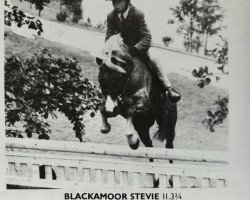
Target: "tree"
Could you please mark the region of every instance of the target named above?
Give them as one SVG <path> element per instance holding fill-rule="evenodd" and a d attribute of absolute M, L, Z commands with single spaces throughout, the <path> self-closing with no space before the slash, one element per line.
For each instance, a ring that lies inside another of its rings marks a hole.
<path fill-rule="evenodd" d="M 202 0 L 199 5 L 199 10 L 197 16 L 197 20 L 199 31 L 200 33 L 204 34 L 205 37 L 204 42 L 204 55 L 207 55 L 207 47 L 208 37 L 217 34 L 221 30 L 221 26 L 220 26 L 219 22 L 221 22 L 223 18 L 224 11 L 220 5 L 219 6 L 218 0 Z"/>
<path fill-rule="evenodd" d="M 194 31 L 194 27 L 184 24 L 184 25 L 179 26 L 178 30 L 177 28 L 177 33 L 180 33 L 178 34 L 183 35 L 184 39 L 183 45 L 184 45 L 186 51 L 191 52 L 194 50 L 197 52 L 195 53 L 199 53 L 200 47 L 202 46 L 202 42 L 201 42 L 199 34 L 196 34 L 198 33 Z"/>
<path fill-rule="evenodd" d="M 72 20 L 74 23 L 78 23 L 79 19 L 82 19 L 82 10 L 81 8 L 82 0 L 61 0 L 61 5 L 65 5 L 68 9 L 69 11 L 73 13 L 73 17 Z"/>
<path fill-rule="evenodd" d="M 175 8 L 171 8 L 174 16 L 178 18 L 179 21 L 183 23 L 177 30 L 178 33 L 184 35 L 184 45 L 187 51 L 191 52 L 195 49 L 198 52 L 201 46 L 200 34 L 205 37 L 204 41 L 204 52 L 206 55 L 208 36 L 216 34 L 221 30 L 219 23 L 223 18 L 223 11 L 218 2 L 218 0 L 180 0 L 180 6 L 176 6 Z"/>
<path fill-rule="evenodd" d="M 196 21 L 198 10 L 200 8 L 197 7 L 198 1 L 199 0 L 180 0 L 180 6 L 176 6 L 175 8 L 170 8 L 172 11 L 174 16 L 178 18 L 179 21 L 183 23 L 177 30 L 177 32 L 183 35 L 184 35 L 184 45 L 187 51 L 188 51 L 192 52 L 194 48 L 193 46 L 194 42 L 193 39 L 194 35 L 196 32 Z"/>
<path fill-rule="evenodd" d="M 50 0 L 30 0 L 31 5 L 32 4 L 35 4 L 35 8 L 38 10 L 39 10 L 39 17 L 41 17 L 41 12 L 44 8 L 44 6 L 50 3 Z"/>

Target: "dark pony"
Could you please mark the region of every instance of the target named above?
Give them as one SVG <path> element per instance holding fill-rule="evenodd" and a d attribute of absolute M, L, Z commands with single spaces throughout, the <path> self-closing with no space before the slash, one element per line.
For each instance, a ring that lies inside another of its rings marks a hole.
<path fill-rule="evenodd" d="M 155 134 L 156 138 L 162 141 L 166 140 L 166 148 L 173 148 L 173 142 L 175 135 L 175 127 L 177 119 L 177 109 L 176 105 L 171 105 L 168 101 L 158 81 L 151 72 L 149 63 L 140 57 L 131 57 L 126 46 L 123 41 L 120 35 L 113 35 L 105 44 L 103 50 L 103 56 L 97 56 L 96 61 L 100 67 L 99 76 L 100 87 L 106 100 L 100 108 L 100 110 L 102 117 L 102 122 L 101 133 L 108 133 L 112 126 L 108 123 L 107 118 L 121 115 L 128 120 L 127 129 L 125 134 L 128 140 L 128 143 L 132 149 L 137 149 L 139 145 L 139 140 L 136 133 L 137 132 L 140 139 L 146 147 L 153 147 L 149 132 L 150 127 L 154 124 L 155 120 L 159 122 L 161 118 L 161 124 L 164 128 Z"/>

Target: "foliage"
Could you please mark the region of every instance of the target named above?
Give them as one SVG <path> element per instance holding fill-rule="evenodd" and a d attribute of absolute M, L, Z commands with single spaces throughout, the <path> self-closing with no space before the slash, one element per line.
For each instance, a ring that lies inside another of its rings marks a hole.
<path fill-rule="evenodd" d="M 41 35 L 42 31 L 43 33 L 42 22 L 34 17 L 29 16 L 24 13 L 23 11 L 19 10 L 17 6 L 13 6 L 12 8 L 7 0 L 5 0 L 4 17 L 4 22 L 6 26 L 11 26 L 13 23 L 17 25 L 17 27 L 21 28 L 23 26 L 28 26 L 29 30 L 30 29 L 36 30 L 38 35 Z"/>
<path fill-rule="evenodd" d="M 180 0 L 179 5 L 174 8 L 171 8 L 173 14 L 179 21 L 183 23 L 176 31 L 184 35 L 184 43 L 186 50 L 192 52 L 194 48 L 198 52 L 201 46 L 200 35 L 204 35 L 205 47 L 205 51 L 206 53 L 208 36 L 216 34 L 222 29 L 218 22 L 222 21 L 224 11 L 223 11 L 218 2 L 218 0 Z"/>
<path fill-rule="evenodd" d="M 221 27 L 218 22 L 220 22 L 223 18 L 224 11 L 220 5 L 219 6 L 218 0 L 201 0 L 198 5 L 199 9 L 197 15 L 197 19 L 196 19 L 199 24 L 199 26 L 198 27 L 200 32 L 205 34 L 206 33 L 209 35 L 213 35 L 218 33 L 221 29 Z"/>
<path fill-rule="evenodd" d="M 99 22 L 95 27 L 94 25 L 94 28 L 101 31 L 106 30 L 107 26 L 106 20 L 104 23 Z"/>
<path fill-rule="evenodd" d="M 202 124 L 212 132 L 215 132 L 214 125 L 217 125 L 223 123 L 224 119 L 227 117 L 228 111 L 228 105 L 229 99 L 230 98 L 226 97 L 221 98 L 219 95 L 218 97 L 218 100 L 214 102 L 218 105 L 218 106 L 216 111 L 214 112 L 210 111 L 212 110 L 207 111 L 207 115 L 203 121 L 202 120 Z"/>
<path fill-rule="evenodd" d="M 175 23 L 174 19 L 169 19 L 167 23 L 170 24 L 174 24 Z"/>
<path fill-rule="evenodd" d="M 93 26 L 91 20 L 88 16 L 87 20 L 88 21 L 82 24 L 81 25 L 85 28 L 92 30 L 103 32 L 105 32 L 105 31 L 107 28 L 107 23 L 106 19 L 103 23 L 99 21 L 98 24 L 94 25 Z"/>
<path fill-rule="evenodd" d="M 9 128 L 7 129 L 6 130 L 6 136 L 9 137 L 19 138 L 23 138 L 22 131 Z"/>
<path fill-rule="evenodd" d="M 195 28 L 196 24 L 196 20 L 197 16 L 198 8 L 197 6 L 198 0 L 180 0 L 180 6 L 176 6 L 175 8 L 171 8 L 172 11 L 174 16 L 181 22 L 184 23 L 177 29 L 177 33 L 184 35 L 184 45 L 187 51 L 188 51 L 192 52 L 194 48 L 193 41 L 194 34 L 196 33 L 196 29 Z"/>
<path fill-rule="evenodd" d="M 41 12 L 44 8 L 44 6 L 50 3 L 50 0 L 29 0 L 30 3 L 35 5 L 36 10 L 39 10 L 39 18 L 41 16 Z"/>
<path fill-rule="evenodd" d="M 202 45 L 201 40 L 199 34 L 197 34 L 197 32 L 190 30 L 193 28 L 186 25 L 182 25 L 177 29 L 177 33 L 180 33 L 178 34 L 183 35 L 184 39 L 183 45 L 184 45 L 186 51 L 191 52 L 194 50 L 197 52 L 195 53 L 199 53 L 200 48 Z"/>
<path fill-rule="evenodd" d="M 61 0 L 61 5 L 65 5 L 70 9 L 71 9 L 73 1 L 71 0 Z"/>
<path fill-rule="evenodd" d="M 224 45 L 220 46 L 220 48 L 216 48 L 212 50 L 212 52 L 217 58 L 217 64 L 219 64 L 219 66 L 217 68 L 219 72 L 215 74 L 210 72 L 208 72 L 208 68 L 207 66 L 203 67 L 200 67 L 199 70 L 194 69 L 192 72 L 192 74 L 195 78 L 199 78 L 198 79 L 195 84 L 201 88 L 202 88 L 206 85 L 209 85 L 211 82 L 211 76 L 215 77 L 217 81 L 220 79 L 221 75 L 228 75 L 229 72 L 225 69 L 228 63 L 228 41 L 220 36 L 223 41 Z"/>
<path fill-rule="evenodd" d="M 81 6 L 82 0 L 62 0 L 61 3 L 61 5 L 65 5 L 68 9 L 69 11 L 73 13 L 73 15 L 72 22 L 77 23 L 78 23 L 79 20 L 82 19 L 82 11 Z"/>
<path fill-rule="evenodd" d="M 65 12 L 61 12 L 56 15 L 57 20 L 61 22 L 65 22 L 67 17 L 67 13 Z"/>
<path fill-rule="evenodd" d="M 162 39 L 163 42 L 165 46 L 169 46 L 170 43 L 173 42 L 172 38 L 167 36 L 164 36 Z"/>
<path fill-rule="evenodd" d="M 88 22 L 86 23 L 91 24 L 91 20 L 88 16 L 87 21 Z"/>
<path fill-rule="evenodd" d="M 88 111 L 92 111 L 91 114 L 92 117 L 97 110 L 102 100 L 101 98 L 101 94 L 94 84 L 86 78 L 83 77 L 83 72 L 82 67 L 78 66 L 78 61 L 74 58 L 69 58 L 65 57 L 57 58 L 51 55 L 47 49 L 42 49 L 41 53 L 34 54 L 31 58 L 26 58 L 26 60 L 22 60 L 16 56 L 12 56 L 6 59 L 5 66 L 5 82 L 6 126 L 11 127 L 15 125 L 15 123 L 20 121 L 24 123 L 25 131 L 28 137 L 32 137 L 32 134 L 37 133 L 39 139 L 49 139 L 50 126 L 46 121 L 50 115 L 54 119 L 56 116 L 55 112 L 58 111 L 63 112 L 73 125 L 73 129 L 77 138 L 82 142 L 82 136 L 84 133 L 83 115 Z M 11 130 L 7 128 L 6 135 L 11 135 Z M 15 133 L 15 135 L 19 137 L 21 133 Z"/>
<path fill-rule="evenodd" d="M 225 70 L 226 65 L 227 67 L 228 61 L 228 41 L 224 38 L 221 36 L 220 37 L 222 40 L 224 44 L 221 46 L 220 47 L 222 48 L 217 48 L 212 51 L 216 54 L 218 54 L 218 57 L 217 62 L 220 66 L 218 67 L 218 71 L 219 70 L 224 74 L 228 74 L 228 71 Z"/>
<path fill-rule="evenodd" d="M 218 0 L 202 0 L 199 6 L 201 8 L 200 9 L 197 15 L 198 28 L 199 33 L 204 34 L 205 38 L 205 44 L 204 53 L 206 56 L 207 44 L 208 36 L 214 35 L 218 33 L 221 29 L 221 27 L 219 23 L 217 22 L 221 22 L 223 18 L 224 11 L 220 5 L 219 6 Z"/>
<path fill-rule="evenodd" d="M 73 9 L 71 9 L 74 14 L 72 20 L 72 22 L 77 23 L 78 23 L 79 20 L 82 19 L 82 12 L 81 5 L 82 1 L 80 0 L 81 1 L 77 0 L 79 1 L 74 1 L 72 8 Z"/>
<path fill-rule="evenodd" d="M 211 82 L 211 78 L 208 77 L 213 75 L 213 73 L 209 73 L 208 71 L 208 67 L 206 65 L 204 68 L 202 67 L 199 68 L 199 70 L 194 69 L 192 72 L 192 75 L 195 77 L 199 79 L 196 81 L 196 85 L 200 87 L 201 88 L 203 88 L 205 85 L 209 85 Z"/>
<path fill-rule="evenodd" d="M 196 83 L 196 85 L 202 88 L 206 85 L 209 85 L 211 81 L 210 76 L 215 76 L 215 77 L 217 81 L 219 80 L 221 75 L 228 75 L 228 73 L 225 68 L 227 66 L 228 62 L 228 44 L 227 40 L 221 37 L 224 43 L 224 45 L 219 48 L 214 49 L 213 52 L 217 57 L 217 62 L 219 65 L 218 69 L 220 73 L 216 74 L 210 73 L 208 72 L 208 68 L 206 65 L 203 69 L 203 67 L 200 67 L 198 71 L 195 68 L 192 72 L 192 75 L 198 79 Z M 228 97 L 224 97 L 222 98 L 219 96 L 217 101 L 215 102 L 218 106 L 217 110 L 213 113 L 211 110 L 207 111 L 207 115 L 203 121 L 202 120 L 202 124 L 212 132 L 214 132 L 214 125 L 217 125 L 223 123 L 223 120 L 227 117 L 228 111 L 228 103 L 229 99 Z"/>

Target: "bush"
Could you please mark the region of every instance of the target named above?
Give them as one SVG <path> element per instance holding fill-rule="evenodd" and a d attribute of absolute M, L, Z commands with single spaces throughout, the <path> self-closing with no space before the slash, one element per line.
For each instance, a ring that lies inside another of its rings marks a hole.
<path fill-rule="evenodd" d="M 69 0 L 62 0 L 61 3 L 61 5 L 65 5 L 72 14 L 73 12 L 73 16 L 72 21 L 74 23 L 78 23 L 79 20 L 82 19 L 82 10 L 81 8 L 82 0 L 73 0 L 75 1 Z"/>
<path fill-rule="evenodd" d="M 170 37 L 166 36 L 162 38 L 162 40 L 165 46 L 170 46 L 168 45 L 172 42 L 172 38 Z"/>
<path fill-rule="evenodd" d="M 170 24 L 174 24 L 174 19 L 169 19 L 167 23 Z"/>
<path fill-rule="evenodd" d="M 19 132 L 13 134 L 13 131 L 8 128 L 14 126 L 16 122 L 23 122 L 27 136 L 31 138 L 34 133 L 39 135 L 38 139 L 48 139 L 48 133 L 50 133 L 50 126 L 45 120 L 50 116 L 55 119 L 56 116 L 55 111 L 61 111 L 70 120 L 73 125 L 73 129 L 77 138 L 82 142 L 82 136 L 84 133 L 83 115 L 88 111 L 92 111 L 91 116 L 97 111 L 102 100 L 102 95 L 94 84 L 86 78 L 83 77 L 83 72 L 82 67 L 78 66 L 78 61 L 74 58 L 69 58 L 65 57 L 57 58 L 49 54 L 48 50 L 42 49 L 41 53 L 34 54 L 31 58 L 26 58 L 26 60 L 20 60 L 17 56 L 13 56 L 6 58 L 5 69 L 5 97 L 6 111 L 5 122 L 7 127 L 6 135 L 21 137 Z"/>
<path fill-rule="evenodd" d="M 73 4 L 73 6 L 71 10 L 73 12 L 73 16 L 72 21 L 74 23 L 78 23 L 79 20 L 82 19 L 82 12 L 81 5 L 81 1 L 80 1 L 77 3 Z"/>
<path fill-rule="evenodd" d="M 214 126 L 220 124 L 224 123 L 223 122 L 226 118 L 228 114 L 228 109 L 229 97 L 225 97 L 221 98 L 222 97 L 218 96 L 218 100 L 215 101 L 215 104 L 218 105 L 218 106 L 215 112 L 213 112 L 210 110 L 207 111 L 207 115 L 202 122 L 203 126 L 204 126 L 210 130 L 211 132 L 215 132 Z"/>
<path fill-rule="evenodd" d="M 221 74 L 222 75 L 227 75 L 230 73 L 227 71 L 228 57 L 228 43 L 227 39 L 226 39 L 221 36 L 220 36 L 223 41 L 224 45 L 220 46 L 220 48 L 215 48 L 214 50 L 210 51 L 212 55 L 217 57 L 217 64 L 221 65 L 217 68 L 219 72 L 219 73 L 214 74 L 210 72 L 209 74 L 207 65 L 203 68 L 204 67 L 200 67 L 199 70 L 194 69 L 192 72 L 193 76 L 198 79 L 195 84 L 201 88 L 211 83 L 211 78 L 209 77 L 215 77 L 217 82 L 218 80 L 219 82 Z M 202 124 L 212 132 L 214 132 L 215 131 L 214 126 L 223 123 L 224 119 L 227 117 L 228 113 L 228 106 L 229 98 L 227 97 L 220 97 L 219 95 L 218 100 L 214 101 L 218 106 L 216 111 L 214 113 L 210 110 L 207 111 L 207 115 L 203 121 L 202 120 Z"/>
<path fill-rule="evenodd" d="M 75 13 L 72 19 L 73 24 L 74 23 L 78 23 L 79 20 L 83 18 L 82 17 L 81 15 L 75 15 Z"/>
<path fill-rule="evenodd" d="M 91 24 L 91 20 L 88 16 L 87 21 L 88 22 L 86 23 Z"/>
<path fill-rule="evenodd" d="M 105 30 L 107 27 L 108 26 L 104 23 L 99 22 L 95 27 L 97 30 Z"/>
<path fill-rule="evenodd" d="M 61 12 L 56 15 L 57 20 L 61 22 L 65 22 L 67 17 L 67 13 L 65 12 Z"/>
<path fill-rule="evenodd" d="M 90 28 L 92 27 L 92 25 L 88 23 L 83 23 L 83 25 L 82 23 L 83 27 Z"/>
<path fill-rule="evenodd" d="M 12 6 L 12 8 L 7 0 L 5 0 L 4 9 L 4 24 L 7 26 L 12 26 L 10 25 L 15 24 L 20 28 L 23 26 L 28 26 L 28 29 L 32 29 L 36 31 L 38 35 L 42 35 L 40 34 L 43 33 L 43 29 L 42 22 L 34 17 L 26 15 L 22 10 L 19 10 L 17 6 Z"/>

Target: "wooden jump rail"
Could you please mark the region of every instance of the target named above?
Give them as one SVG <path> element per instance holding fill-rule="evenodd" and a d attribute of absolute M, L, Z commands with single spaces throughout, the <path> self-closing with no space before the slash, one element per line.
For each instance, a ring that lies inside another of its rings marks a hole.
<path fill-rule="evenodd" d="M 45 188 L 94 187 L 100 186 L 105 187 L 153 187 L 153 179 L 156 174 L 159 178 L 159 188 L 173 187 L 177 188 L 204 187 L 225 187 L 228 185 L 227 180 L 227 154 L 220 152 L 208 152 L 192 150 L 188 150 L 139 147 L 139 150 L 131 150 L 128 146 L 104 144 L 81 143 L 77 142 L 48 141 L 29 139 L 6 138 L 7 169 L 6 176 L 7 184 L 29 188 Z M 156 162 L 150 163 L 147 159 L 154 158 Z M 169 159 L 175 160 L 173 164 L 167 163 Z M 40 177 L 43 172 L 45 177 Z"/>

